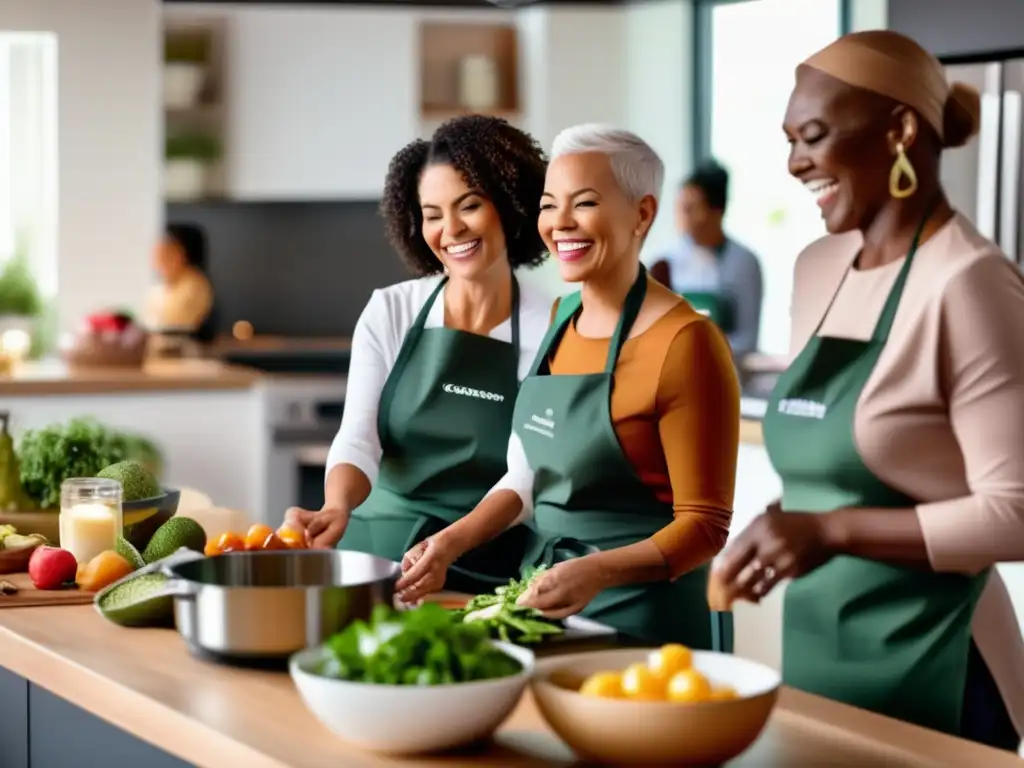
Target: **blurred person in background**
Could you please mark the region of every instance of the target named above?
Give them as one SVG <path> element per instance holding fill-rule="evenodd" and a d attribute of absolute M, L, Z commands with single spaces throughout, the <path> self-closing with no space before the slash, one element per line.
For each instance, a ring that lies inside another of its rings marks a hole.
<path fill-rule="evenodd" d="M 735 357 L 739 358 L 757 350 L 763 294 L 762 273 L 758 259 L 748 248 L 726 235 L 722 224 L 727 206 L 729 173 L 717 163 L 709 161 L 699 166 L 681 185 L 676 201 L 676 219 L 680 238 L 674 248 L 658 256 L 650 270 L 652 276 L 686 298 L 694 308 L 710 317 L 726 334 Z"/>
<path fill-rule="evenodd" d="M 167 331 L 184 332 L 201 337 L 209 336 L 209 322 L 213 313 L 214 293 L 206 274 L 207 242 L 204 231 L 195 224 L 173 223 L 168 225 L 155 253 L 154 268 L 160 282 L 150 291 L 145 310 L 145 324 L 150 330 L 158 333 Z"/>

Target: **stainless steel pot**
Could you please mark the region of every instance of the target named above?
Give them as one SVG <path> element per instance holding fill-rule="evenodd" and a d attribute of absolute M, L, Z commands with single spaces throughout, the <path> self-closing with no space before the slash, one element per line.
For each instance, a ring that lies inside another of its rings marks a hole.
<path fill-rule="evenodd" d="M 161 570 L 171 579 L 177 629 L 195 655 L 217 661 L 240 664 L 285 661 L 293 652 L 317 645 L 358 619 L 367 619 L 377 604 L 393 605 L 394 584 L 400 572 L 400 564 L 360 552 L 311 550 L 307 551 L 244 552 L 166 563 Z"/>

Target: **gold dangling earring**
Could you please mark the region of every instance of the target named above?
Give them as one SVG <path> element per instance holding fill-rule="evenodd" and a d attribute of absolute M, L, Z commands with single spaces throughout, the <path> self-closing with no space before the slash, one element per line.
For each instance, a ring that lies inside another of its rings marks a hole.
<path fill-rule="evenodd" d="M 907 157 L 902 143 L 898 143 L 896 147 L 897 155 L 890 172 L 889 183 L 890 195 L 894 198 L 901 199 L 906 198 L 914 194 L 919 186 L 915 170 Z M 901 176 L 906 176 L 909 185 L 905 188 L 900 187 Z"/>

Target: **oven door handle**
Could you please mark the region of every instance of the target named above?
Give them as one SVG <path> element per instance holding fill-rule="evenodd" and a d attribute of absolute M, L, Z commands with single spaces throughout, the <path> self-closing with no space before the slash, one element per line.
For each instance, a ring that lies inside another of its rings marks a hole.
<path fill-rule="evenodd" d="M 325 467 L 330 449 L 330 444 L 305 444 L 294 446 L 292 450 L 299 465 L 307 467 Z"/>

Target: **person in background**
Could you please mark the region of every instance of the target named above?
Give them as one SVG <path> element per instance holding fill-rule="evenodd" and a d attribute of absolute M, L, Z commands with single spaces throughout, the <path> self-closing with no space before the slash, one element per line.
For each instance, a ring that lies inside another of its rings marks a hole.
<path fill-rule="evenodd" d="M 582 125 L 563 131 L 555 140 L 540 207 L 539 229 L 549 250 L 558 257 L 562 278 L 582 288 L 557 302 L 553 323 L 518 397 L 508 449 L 508 473 L 468 516 L 411 550 L 403 561 L 404 575 L 396 587 L 410 601 L 445 586 L 447 568 L 461 554 L 528 519 L 536 530 L 523 567 L 552 566 L 536 578 L 520 602 L 557 618 L 580 613 L 649 643 L 681 642 L 700 649 L 713 646 L 713 628 L 706 596 L 708 563 L 726 542 L 731 518 L 739 436 L 739 384 L 727 341 L 717 326 L 648 275 L 638 256 L 655 218 L 664 175 L 663 162 L 646 142 L 629 132 L 598 125 Z"/>
<path fill-rule="evenodd" d="M 789 170 L 818 202 L 829 235 L 809 245 L 798 257 L 792 301 L 791 364 L 778 381 L 763 421 L 765 448 L 782 482 L 783 498 L 736 537 L 714 568 L 711 595 L 718 608 L 731 599 L 760 600 L 785 579 L 782 680 L 790 686 L 995 747 L 1017 751 L 1024 719 L 1024 644 L 1013 606 L 995 564 L 1024 560 L 1024 356 L 1020 336 L 1024 323 L 1024 279 L 1006 255 L 951 206 L 939 182 L 942 150 L 965 144 L 979 129 L 979 92 L 961 83 L 948 84 L 941 63 L 909 38 L 887 30 L 845 35 L 799 65 L 783 126 L 790 145 Z"/>
<path fill-rule="evenodd" d="M 365 551 L 397 562 L 416 543 L 442 530 L 471 510 L 506 472 L 506 451 L 519 382 L 528 372 L 549 323 L 550 295 L 518 282 L 513 270 L 541 265 L 548 255 L 535 227 L 547 160 L 535 139 L 498 118 L 468 115 L 444 123 L 429 141 L 415 141 L 396 154 L 387 173 L 381 209 L 388 238 L 417 277 L 374 292 L 357 323 L 353 338 L 343 420 L 327 459 L 324 508 L 317 511 L 288 509 L 285 524 L 305 532 L 312 547 Z M 490 591 L 518 575 L 528 530 L 522 526 L 456 562 L 453 588 L 468 592 Z"/>
<path fill-rule="evenodd" d="M 211 315 L 214 303 L 213 289 L 205 273 L 207 253 L 206 237 L 202 229 L 194 224 L 171 223 L 167 227 L 155 254 L 154 267 L 160 281 L 151 291 L 146 304 L 144 320 L 147 327 L 155 332 L 168 331 L 184 331 L 199 334 L 205 326 Z"/>
<path fill-rule="evenodd" d="M 709 315 L 726 333 L 736 359 L 757 350 L 763 293 L 762 271 L 757 257 L 747 248 L 725 234 L 722 224 L 727 204 L 729 177 L 727 171 L 716 163 L 708 161 L 697 168 L 681 185 L 676 201 L 676 220 L 681 239 L 672 250 L 661 255 L 651 266 L 651 275 L 686 298 L 696 309 Z"/>

